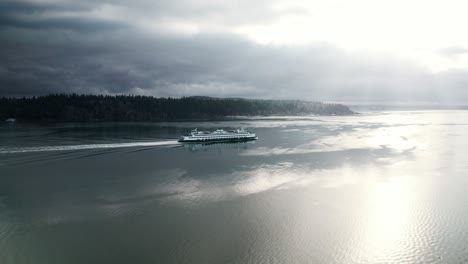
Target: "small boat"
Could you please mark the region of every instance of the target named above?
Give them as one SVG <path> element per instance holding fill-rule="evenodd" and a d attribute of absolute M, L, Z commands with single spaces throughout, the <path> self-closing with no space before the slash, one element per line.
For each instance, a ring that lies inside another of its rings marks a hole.
<path fill-rule="evenodd" d="M 258 139 L 255 133 L 252 133 L 242 128 L 240 129 L 230 131 L 226 131 L 222 129 L 218 129 L 212 132 L 206 131 L 199 131 L 195 129 L 190 132 L 190 134 L 186 135 L 180 137 L 179 142 L 197 143 L 204 142 L 222 142 L 245 141 L 254 140 Z"/>
<path fill-rule="evenodd" d="M 16 122 L 16 119 L 14 118 L 9 118 L 4 121 L 8 122 Z"/>

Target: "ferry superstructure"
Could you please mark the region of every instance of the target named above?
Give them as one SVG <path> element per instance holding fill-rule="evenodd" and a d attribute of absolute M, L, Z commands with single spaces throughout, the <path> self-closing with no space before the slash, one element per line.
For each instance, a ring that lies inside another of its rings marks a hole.
<path fill-rule="evenodd" d="M 215 142 L 238 141 L 246 141 L 259 139 L 258 138 L 255 133 L 252 133 L 242 128 L 236 130 L 226 131 L 222 129 L 218 129 L 212 132 L 206 131 L 199 131 L 196 129 L 192 130 L 190 134 L 186 135 L 180 137 L 179 142 Z"/>

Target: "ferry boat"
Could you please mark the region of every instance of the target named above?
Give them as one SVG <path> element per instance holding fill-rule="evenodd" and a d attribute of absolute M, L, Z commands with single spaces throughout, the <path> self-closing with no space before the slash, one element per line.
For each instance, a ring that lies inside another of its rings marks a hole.
<path fill-rule="evenodd" d="M 212 132 L 206 131 L 199 131 L 196 129 L 192 130 L 190 134 L 186 135 L 180 137 L 179 142 L 190 142 L 194 143 L 207 142 L 221 142 L 244 141 L 255 140 L 259 138 L 255 134 L 241 128 L 236 130 L 226 131 L 222 129 L 218 129 Z"/>

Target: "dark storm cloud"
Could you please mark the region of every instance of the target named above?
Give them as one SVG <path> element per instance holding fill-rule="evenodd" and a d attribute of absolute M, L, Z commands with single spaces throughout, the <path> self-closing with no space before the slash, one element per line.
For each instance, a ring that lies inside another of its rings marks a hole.
<path fill-rule="evenodd" d="M 0 2 L 0 28 L 25 28 L 41 30 L 56 29 L 64 29 L 82 31 L 102 31 L 115 29 L 124 27 L 125 23 L 120 23 L 116 21 L 106 21 L 98 18 L 74 16 L 60 16 L 61 13 L 72 12 L 79 14 L 85 14 L 85 12 L 90 11 L 91 7 L 81 4 L 62 5 L 49 3 L 43 3 L 41 4 L 32 2 L 8 1 Z"/>
<path fill-rule="evenodd" d="M 123 10 L 122 16 L 116 19 L 130 23 L 136 19 L 168 20 L 175 19 L 187 21 L 204 21 L 211 23 L 235 24 L 252 23 L 267 23 L 276 19 L 281 15 L 304 15 L 309 12 L 299 7 L 292 7 L 279 9 L 271 8 L 269 4 L 276 2 L 271 0 L 259 0 L 255 1 L 245 0 L 222 1 L 216 0 L 183 0 L 173 1 L 135 0 L 131 1 L 123 0 L 103 0 L 98 2 L 91 0 L 76 1 L 72 0 L 50 1 L 35 1 L 7 0 L 0 3 L 0 17 L 3 21 L 2 26 L 33 26 L 34 22 L 45 23 L 49 26 L 66 27 L 59 22 L 74 24 L 71 20 L 61 21 L 58 17 L 65 15 L 78 20 L 82 17 L 88 17 L 91 11 L 101 11 L 105 9 Z M 96 23 L 98 27 L 103 26 Z"/>
<path fill-rule="evenodd" d="M 405 61 L 364 53 L 350 53 L 326 44 L 299 48 L 255 44 L 240 36 L 228 33 L 202 33 L 187 35 L 164 31 L 148 32 L 136 26 L 132 19 L 149 16 L 189 20 L 212 18 L 213 21 L 242 24 L 250 19 L 262 23 L 273 20 L 278 11 L 270 10 L 255 18 L 248 18 L 259 12 L 264 3 L 259 1 L 246 8 L 248 1 L 239 1 L 229 6 L 218 1 L 207 1 L 201 5 L 196 1 L 136 1 L 130 6 L 128 1 L 99 2 L 101 7 L 122 10 L 129 16 L 118 17 L 91 11 L 98 9 L 92 1 L 35 3 L 31 2 L 4 2 L 0 4 L 0 96 L 25 96 L 64 92 L 120 94 L 142 94 L 160 96 L 187 96 L 191 95 L 236 96 L 262 98 L 299 98 L 317 100 L 346 100 L 350 101 L 371 100 L 433 101 L 441 99 L 468 98 L 463 88 L 468 81 L 463 72 L 434 74 Z M 300 12 L 300 10 L 287 9 L 281 12 Z M 226 14 L 225 20 L 217 14 Z"/>
<path fill-rule="evenodd" d="M 36 14 L 41 13 L 48 11 L 89 11 L 92 7 L 86 7 L 86 5 L 82 5 L 70 3 L 65 4 L 63 3 L 44 2 L 18 1 L 5 0 L 0 3 L 0 14 L 5 15 Z"/>

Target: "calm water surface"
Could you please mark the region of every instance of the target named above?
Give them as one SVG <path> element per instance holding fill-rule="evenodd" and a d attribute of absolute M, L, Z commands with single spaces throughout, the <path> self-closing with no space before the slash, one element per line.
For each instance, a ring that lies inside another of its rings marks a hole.
<path fill-rule="evenodd" d="M 0 124 L 0 263 L 321 263 L 468 263 L 468 111 L 367 112 L 353 117 L 279 117 L 208 123 L 62 124 Z M 193 128 L 211 130 L 217 128 L 231 129 L 241 126 L 256 132 L 261 139 L 248 143 L 201 145 L 183 145 L 176 142 L 177 137 Z"/>

